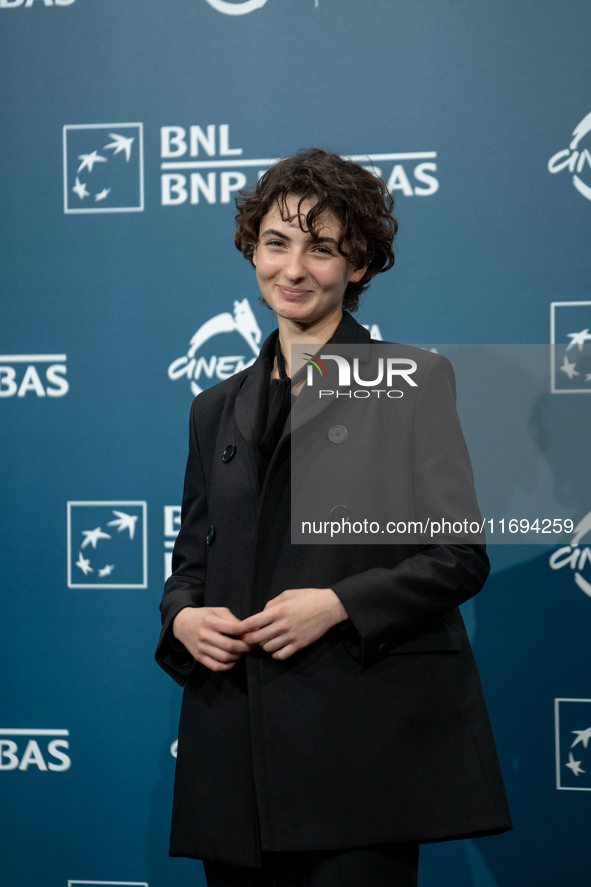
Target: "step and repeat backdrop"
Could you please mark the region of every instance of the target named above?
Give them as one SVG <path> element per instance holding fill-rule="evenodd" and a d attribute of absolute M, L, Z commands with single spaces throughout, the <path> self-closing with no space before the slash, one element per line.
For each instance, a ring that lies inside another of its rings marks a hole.
<path fill-rule="evenodd" d="M 474 396 L 476 374 L 458 366 L 459 403 L 468 438 L 488 441 L 487 483 L 499 489 L 506 537 L 490 547 L 493 573 L 482 594 L 463 609 L 486 690 L 514 819 L 514 831 L 500 837 L 424 847 L 421 875 L 423 887 L 549 887 L 587 883 L 591 798 L 591 474 L 588 455 L 591 402 L 591 4 L 584 0 L 75 0 L 0 0 L 1 204 L 0 333 L 1 575 L 0 662 L 0 880 L 11 887 L 198 887 L 204 883 L 200 862 L 167 858 L 180 689 L 152 661 L 159 625 L 158 606 L 178 527 L 190 403 L 198 393 L 250 363 L 275 321 L 259 301 L 253 271 L 233 246 L 233 197 L 278 158 L 303 147 L 321 146 L 373 166 L 395 195 L 400 226 L 395 269 L 374 282 L 357 316 L 377 337 L 446 349 L 445 343 L 482 344 L 485 375 L 498 380 L 494 396 Z M 571 520 L 565 537 L 541 532 L 557 502 Z M 543 350 L 535 373 L 515 357 L 532 344 Z M 538 516 L 539 527 L 520 540 L 518 520 Z"/>

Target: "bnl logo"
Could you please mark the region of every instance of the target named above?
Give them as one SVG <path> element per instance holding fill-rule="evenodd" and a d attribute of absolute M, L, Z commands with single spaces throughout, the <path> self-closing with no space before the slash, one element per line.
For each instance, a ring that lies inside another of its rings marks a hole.
<path fill-rule="evenodd" d="M 68 587 L 74 589 L 102 589 L 106 588 L 129 589 L 147 589 L 147 503 L 138 501 L 84 502 L 76 501 L 67 503 Z"/>
<path fill-rule="evenodd" d="M 117 124 L 69 125 L 63 127 L 64 210 L 65 214 L 80 213 L 139 212 L 144 210 L 143 132 L 142 123 L 123 123 Z"/>
<path fill-rule="evenodd" d="M 591 699 L 578 699 L 556 698 L 555 703 L 556 774 L 556 789 L 591 791 Z"/>
<path fill-rule="evenodd" d="M 591 393 L 591 302 L 587 301 L 579 302 L 551 302 L 551 337 L 551 392 L 555 394 L 570 394 Z"/>

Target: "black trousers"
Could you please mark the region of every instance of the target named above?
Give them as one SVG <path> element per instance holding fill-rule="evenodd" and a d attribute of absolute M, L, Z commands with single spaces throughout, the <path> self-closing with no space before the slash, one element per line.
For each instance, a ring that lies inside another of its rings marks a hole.
<path fill-rule="evenodd" d="M 203 861 L 208 887 L 417 887 L 419 844 L 392 844 L 359 849 L 336 851 L 321 851 L 305 853 L 263 853 L 263 867 L 254 869 L 214 862 Z"/>

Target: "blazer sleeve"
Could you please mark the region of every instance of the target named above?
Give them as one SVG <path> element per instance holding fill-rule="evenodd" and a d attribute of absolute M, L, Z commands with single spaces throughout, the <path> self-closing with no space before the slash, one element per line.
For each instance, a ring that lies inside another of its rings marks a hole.
<path fill-rule="evenodd" d="M 484 544 L 424 544 L 404 545 L 404 555 L 394 567 L 378 567 L 347 577 L 331 586 L 343 604 L 360 641 L 357 651 L 364 662 L 371 661 L 379 651 L 420 637 L 441 622 L 441 617 L 481 590 L 489 572 L 489 563 Z M 427 363 L 422 379 L 413 418 L 412 469 L 415 515 L 445 517 L 451 520 L 480 519 L 470 461 L 455 404 L 455 378 L 452 366 L 447 359 L 437 355 Z"/>
<path fill-rule="evenodd" d="M 172 562 L 173 572 L 166 583 L 160 607 L 162 622 L 162 628 L 155 654 L 156 661 L 178 682 L 183 684 L 196 663 L 184 646 L 173 637 L 172 622 L 182 608 L 202 606 L 204 597 L 207 525 L 208 520 L 205 476 L 199 450 L 197 432 L 197 398 L 191 407 L 189 439 L 189 451 L 185 475 L 182 503 L 181 526 L 174 548 Z"/>

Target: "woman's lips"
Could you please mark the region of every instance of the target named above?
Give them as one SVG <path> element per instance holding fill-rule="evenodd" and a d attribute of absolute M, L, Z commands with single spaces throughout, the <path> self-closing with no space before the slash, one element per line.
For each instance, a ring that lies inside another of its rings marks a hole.
<path fill-rule="evenodd" d="M 283 286 L 277 286 L 280 292 L 284 298 L 292 300 L 297 300 L 303 298 L 311 292 L 308 290 L 295 289 Z"/>

